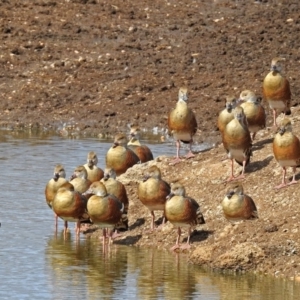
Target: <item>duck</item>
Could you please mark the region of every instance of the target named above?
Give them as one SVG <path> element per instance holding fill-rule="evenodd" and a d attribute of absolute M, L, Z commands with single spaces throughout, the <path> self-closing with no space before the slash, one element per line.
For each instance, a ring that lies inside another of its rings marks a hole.
<path fill-rule="evenodd" d="M 106 168 L 113 168 L 115 171 L 117 176 L 121 175 L 127 171 L 127 169 L 140 162 L 139 158 L 132 150 L 128 148 L 126 135 L 122 134 L 117 134 L 114 139 L 114 142 L 112 147 L 107 151 L 106 156 Z"/>
<path fill-rule="evenodd" d="M 165 207 L 166 198 L 170 192 L 170 185 L 165 181 L 161 177 L 161 171 L 156 165 L 152 165 L 152 166 L 148 168 L 144 175 L 143 180 L 139 183 L 138 188 L 138 197 L 142 204 L 146 206 L 150 211 L 151 217 L 151 221 L 150 230 L 153 231 L 154 227 L 155 216 L 154 211 L 161 210 L 159 211 L 164 211 Z M 165 222 L 165 215 L 163 218 L 163 225 Z"/>
<path fill-rule="evenodd" d="M 234 108 L 238 105 L 238 99 L 234 96 L 227 96 L 226 98 L 225 107 L 219 114 L 217 121 L 217 126 L 222 136 L 224 132 L 226 126 L 230 121 L 234 119 L 234 115 L 233 112 Z"/>
<path fill-rule="evenodd" d="M 180 141 L 184 143 L 189 143 L 189 151 L 185 158 L 191 158 L 195 156 L 192 151 L 191 147 L 193 142 L 193 137 L 197 131 L 197 123 L 195 115 L 193 111 L 188 107 L 187 102 L 188 98 L 187 91 L 187 87 L 180 87 L 178 94 L 178 100 L 174 109 L 169 113 L 168 118 L 168 128 L 170 132 L 173 136 L 176 141 L 176 148 L 177 150 L 175 159 L 172 162 L 172 164 L 178 164 L 181 160 L 179 155 L 180 149 Z"/>
<path fill-rule="evenodd" d="M 252 142 L 250 133 L 247 122 L 246 116 L 242 107 L 238 105 L 234 110 L 234 119 L 228 123 L 225 129 L 223 136 L 223 145 L 227 153 L 228 157 L 231 161 L 231 176 L 227 180 L 228 182 L 231 181 L 245 178 L 245 167 L 249 164 L 252 153 Z M 234 165 L 234 160 L 243 167 L 240 175 L 235 177 L 233 173 Z"/>
<path fill-rule="evenodd" d="M 177 239 L 175 245 L 170 250 L 174 251 L 177 249 L 188 249 L 191 247 L 190 244 L 191 228 L 199 224 L 205 224 L 205 220 L 201 212 L 200 207 L 196 200 L 190 197 L 186 196 L 185 187 L 181 183 L 177 182 L 172 184 L 171 185 L 171 191 L 167 198 L 165 205 L 165 214 L 167 219 L 171 223 L 177 228 Z M 188 227 L 188 236 L 186 244 L 182 245 L 179 244 L 181 233 L 181 227 Z"/>
<path fill-rule="evenodd" d="M 87 155 L 87 162 L 84 166 L 87 172 L 87 178 L 91 183 L 96 181 L 100 181 L 103 177 L 104 175 L 104 171 L 100 168 L 97 166 L 98 162 L 98 158 L 96 153 L 94 151 L 90 151 Z"/>
<path fill-rule="evenodd" d="M 283 76 L 282 71 L 283 67 L 282 62 L 286 59 L 279 57 L 277 57 L 272 59 L 270 72 L 266 76 L 263 81 L 263 94 L 264 98 L 268 103 L 273 112 L 273 126 L 277 128 L 278 127 L 276 119 L 277 117 L 277 112 L 284 112 L 286 116 L 291 114 L 291 108 L 290 110 L 291 102 L 291 94 L 290 85 L 288 79 Z"/>
<path fill-rule="evenodd" d="M 46 185 L 45 190 L 45 194 L 46 202 L 48 205 L 51 210 L 52 208 L 52 203 L 57 191 L 64 183 L 68 182 L 66 179 L 66 173 L 64 168 L 62 164 L 57 164 L 54 169 L 54 174 L 52 178 L 50 179 Z M 56 214 L 55 215 L 55 228 L 57 228 L 57 224 L 58 218 Z"/>
<path fill-rule="evenodd" d="M 76 167 L 71 177 L 70 178 L 70 183 L 74 186 L 75 190 L 82 194 L 88 189 L 91 184 L 91 181 L 87 179 L 88 175 L 86 168 L 82 165 Z"/>
<path fill-rule="evenodd" d="M 131 138 L 127 144 L 130 149 L 138 156 L 141 162 L 142 163 L 144 163 L 153 160 L 153 155 L 150 149 L 145 145 L 141 145 L 140 140 L 140 129 L 138 125 L 131 125 L 130 128 L 130 134 Z"/>
<path fill-rule="evenodd" d="M 66 234 L 68 227 L 68 222 L 76 222 L 76 235 L 79 236 L 80 232 L 80 222 L 85 220 L 89 218 L 87 214 L 87 203 L 86 198 L 82 196 L 79 192 L 75 190 L 74 186 L 70 182 L 66 182 L 58 189 L 53 201 L 52 202 L 52 208 L 55 214 L 59 217 L 65 221 L 64 228 L 64 233 Z"/>
<path fill-rule="evenodd" d="M 113 233 L 115 225 L 120 221 L 123 215 L 124 211 L 124 204 L 116 197 L 114 195 L 108 194 L 107 190 L 105 186 L 102 182 L 98 181 L 91 184 L 91 185 L 86 193 L 92 194 L 87 203 L 87 211 L 93 223 L 99 226 L 103 231 L 103 246 L 106 242 L 107 232 L 108 234 L 108 244 L 111 244 L 113 237 Z"/>
<path fill-rule="evenodd" d="M 123 214 L 126 216 L 122 216 L 121 220 L 127 220 L 127 222 L 120 222 L 116 225 L 115 229 L 118 230 L 128 230 L 128 221 L 127 217 L 129 205 L 129 202 L 125 186 L 120 181 L 116 179 L 116 173 L 114 169 L 112 168 L 105 168 L 104 175 L 104 176 L 101 180 L 101 181 L 105 186 L 108 194 L 114 195 L 118 200 L 123 203 L 124 207 L 124 209 Z"/>
<path fill-rule="evenodd" d="M 225 196 L 221 203 L 223 212 L 226 219 L 233 223 L 243 220 L 253 220 L 258 218 L 258 214 L 256 206 L 252 198 L 244 193 L 243 185 L 239 181 L 231 184 L 227 191 Z"/>
<path fill-rule="evenodd" d="M 249 90 L 245 90 L 241 92 L 240 96 L 239 101 L 242 102 L 241 106 L 243 109 L 246 116 L 249 131 L 253 134 L 251 138 L 253 142 L 255 137 L 255 136 L 258 131 L 262 129 L 266 128 L 266 113 L 264 108 L 261 103 L 262 99 L 261 97 L 257 97 L 255 93 L 253 91 Z"/>
<path fill-rule="evenodd" d="M 274 188 L 276 189 L 280 189 L 297 183 L 295 176 L 296 176 L 296 168 L 300 166 L 300 142 L 298 137 L 293 133 L 292 128 L 291 120 L 289 118 L 285 117 L 281 122 L 279 129 L 275 136 L 273 140 L 273 149 L 274 157 L 281 167 L 283 171 L 282 180 L 280 184 Z M 286 169 L 291 166 L 293 170 L 293 177 L 291 181 L 287 183 L 286 180 Z"/>

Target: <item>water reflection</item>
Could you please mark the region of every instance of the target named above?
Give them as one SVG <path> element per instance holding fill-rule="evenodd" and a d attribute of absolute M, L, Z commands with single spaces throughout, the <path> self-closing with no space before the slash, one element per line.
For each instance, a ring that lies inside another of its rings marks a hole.
<path fill-rule="evenodd" d="M 136 266 L 136 271 L 139 270 L 139 276 L 137 280 L 138 291 L 139 298 L 152 299 L 162 298 L 167 299 L 186 299 L 197 293 L 196 284 L 196 280 L 194 272 L 191 272 L 191 266 L 187 262 L 187 257 L 184 255 L 179 255 L 175 253 L 173 255 L 165 251 L 157 251 L 154 249 L 149 249 L 149 251 L 141 251 L 131 256 L 131 265 L 134 265 L 135 256 L 138 255 L 138 260 L 143 261 L 143 266 Z"/>
<path fill-rule="evenodd" d="M 70 237 L 65 240 L 62 232 L 59 236 L 55 235 L 49 239 L 45 253 L 46 260 L 51 268 L 51 279 L 52 285 L 57 287 L 56 290 L 60 295 L 65 295 L 68 291 L 71 283 L 74 294 L 83 293 L 90 297 L 99 295 L 106 296 L 113 296 L 117 287 L 119 281 L 123 282 L 126 276 L 127 262 L 127 255 L 125 251 L 120 251 L 119 247 L 112 247 L 106 252 L 102 252 L 101 244 L 97 241 L 86 239 L 79 239 L 74 243 Z"/>
<path fill-rule="evenodd" d="M 195 272 L 187 272 L 193 267 L 187 263 L 187 257 L 183 255 L 174 254 L 174 257 L 165 251 L 159 251 L 155 249 L 143 250 L 133 247 L 111 245 L 104 253 L 99 239 L 82 239 L 75 242 L 71 238 L 65 239 L 62 232 L 59 236 L 53 235 L 48 241 L 45 253 L 46 262 L 51 266 L 51 275 L 50 279 L 53 286 L 60 287 L 55 289 L 61 295 L 67 292 L 71 282 L 73 289 L 81 290 L 84 282 L 86 285 L 86 289 L 85 293 L 92 297 L 98 295 L 107 296 L 111 297 L 113 295 L 117 296 L 124 295 L 124 289 L 131 289 L 130 296 L 134 295 L 139 299 L 175 299 L 185 299 L 197 293 Z"/>
<path fill-rule="evenodd" d="M 198 283 L 212 286 L 219 291 L 219 299 L 224 300 L 246 300 L 250 299 L 269 300 L 287 300 L 289 299 L 294 300 L 299 299 L 300 288 L 300 284 L 287 280 L 276 280 L 269 276 L 245 274 L 225 275 L 215 273 L 208 276 L 204 276 L 200 273 L 200 278 L 198 279 Z M 206 289 L 204 293 L 208 293 Z"/>
<path fill-rule="evenodd" d="M 186 255 L 154 249 L 141 249 L 134 247 L 112 245 L 107 252 L 103 252 L 100 240 L 94 238 L 82 239 L 77 242 L 68 237 L 65 241 L 62 234 L 49 238 L 45 253 L 46 261 L 51 268 L 49 273 L 51 286 L 55 286 L 55 294 L 64 297 L 70 293 L 75 296 L 79 293 L 93 299 L 116 299 L 123 296 L 140 299 L 176 299 L 237 300 L 252 299 L 267 300 L 298 299 L 300 291 L 300 285 L 290 281 L 284 281 L 265 276 L 245 275 L 238 274 L 234 275 L 227 275 L 210 272 L 205 272 L 196 266 L 189 264 Z M 68 290 L 72 285 L 72 292 Z"/>

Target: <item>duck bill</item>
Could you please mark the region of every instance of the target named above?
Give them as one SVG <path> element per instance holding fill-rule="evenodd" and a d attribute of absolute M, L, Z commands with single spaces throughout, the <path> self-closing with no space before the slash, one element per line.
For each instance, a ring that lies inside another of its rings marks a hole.
<path fill-rule="evenodd" d="M 167 200 L 171 199 L 174 195 L 175 194 L 171 192 L 166 198 L 166 200 Z"/>

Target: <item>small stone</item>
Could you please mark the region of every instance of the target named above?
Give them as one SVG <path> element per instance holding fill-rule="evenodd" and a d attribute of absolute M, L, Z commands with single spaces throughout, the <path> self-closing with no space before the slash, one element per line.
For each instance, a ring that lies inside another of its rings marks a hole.
<path fill-rule="evenodd" d="M 277 225 L 273 224 L 268 224 L 270 225 L 265 226 L 264 231 L 266 232 L 270 232 L 268 233 L 273 232 L 279 231 L 278 230 L 278 229 Z"/>

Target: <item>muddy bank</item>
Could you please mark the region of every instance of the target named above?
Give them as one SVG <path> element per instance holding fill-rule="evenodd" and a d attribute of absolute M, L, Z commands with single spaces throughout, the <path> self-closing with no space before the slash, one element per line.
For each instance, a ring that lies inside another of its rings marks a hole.
<path fill-rule="evenodd" d="M 192 245 L 189 253 L 191 262 L 221 271 L 250 271 L 286 277 L 299 280 L 300 272 L 299 241 L 300 237 L 299 226 L 299 183 L 277 191 L 273 188 L 281 182 L 282 171 L 275 159 L 272 150 L 272 141 L 274 133 L 270 127 L 259 132 L 253 147 L 253 156 L 250 163 L 246 169 L 246 177 L 242 182 L 246 193 L 252 197 L 258 209 L 259 219 L 251 221 L 243 221 L 234 225 L 227 221 L 223 215 L 221 204 L 228 186 L 223 182 L 230 176 L 230 161 L 222 160 L 225 152 L 222 146 L 203 153 L 198 153 L 194 159 L 186 160 L 174 166 L 169 164 L 171 157 L 158 157 L 154 161 L 139 165 L 135 165 L 118 178 L 126 185 L 130 200 L 129 213 L 129 220 L 130 230 L 115 240 L 116 244 L 134 245 L 140 247 L 154 247 L 168 249 L 175 244 L 177 232 L 169 222 L 162 229 L 150 234 L 150 213 L 137 198 L 137 185 L 142 179 L 144 171 L 154 163 L 161 169 L 163 178 L 169 182 L 180 181 L 186 188 L 187 194 L 197 200 L 202 209 L 207 224 L 196 227 L 191 239 Z M 299 110 L 293 109 L 293 119 L 294 132 L 299 132 L 300 126 Z M 161 221 L 161 212 L 156 212 L 157 226 Z M 96 238 L 102 233 L 98 230 L 90 235 Z M 241 171 L 241 167 L 235 164 L 235 174 Z M 185 242 L 187 232 L 183 232 L 181 241 Z M 292 175 L 291 170 L 288 170 L 288 177 Z M 298 173 L 296 179 L 300 178 Z"/>

